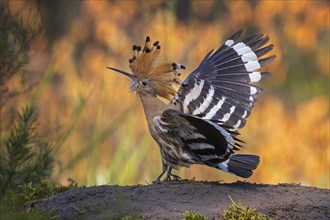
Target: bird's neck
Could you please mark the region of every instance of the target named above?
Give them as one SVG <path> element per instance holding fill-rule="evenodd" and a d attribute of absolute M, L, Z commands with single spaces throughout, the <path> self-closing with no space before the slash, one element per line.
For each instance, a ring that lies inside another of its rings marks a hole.
<path fill-rule="evenodd" d="M 173 103 L 166 104 L 160 100 L 156 97 L 148 94 L 141 94 L 139 95 L 143 105 L 146 118 L 148 123 L 149 129 L 152 128 L 153 122 L 153 118 L 157 116 L 161 116 L 163 112 L 167 109 L 176 109 L 180 108 L 178 106 L 173 104 Z"/>

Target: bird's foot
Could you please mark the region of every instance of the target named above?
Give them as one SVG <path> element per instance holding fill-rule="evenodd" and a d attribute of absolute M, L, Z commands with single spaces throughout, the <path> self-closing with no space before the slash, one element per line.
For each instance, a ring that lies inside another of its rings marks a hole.
<path fill-rule="evenodd" d="M 154 183 L 160 183 L 161 181 L 161 179 L 168 170 L 167 166 L 163 165 L 163 169 L 161 173 L 155 181 L 152 182 Z"/>
<path fill-rule="evenodd" d="M 162 182 L 161 178 L 163 177 L 165 173 L 167 173 L 166 176 L 163 181 L 165 182 L 176 181 L 182 180 L 183 179 L 179 176 L 171 173 L 172 172 L 172 168 L 171 167 L 163 166 L 163 170 L 156 180 L 152 182 L 156 184 Z"/>
<path fill-rule="evenodd" d="M 170 173 L 168 175 L 167 173 L 166 179 L 165 177 L 164 181 L 178 181 L 183 179 L 179 176 L 171 173 Z"/>
<path fill-rule="evenodd" d="M 173 179 L 173 181 L 177 181 L 181 180 L 181 177 L 177 175 L 170 173 L 172 172 L 172 168 L 170 167 L 168 167 L 167 171 L 167 175 L 165 179 L 163 180 L 166 181 L 172 181 L 172 177 Z"/>

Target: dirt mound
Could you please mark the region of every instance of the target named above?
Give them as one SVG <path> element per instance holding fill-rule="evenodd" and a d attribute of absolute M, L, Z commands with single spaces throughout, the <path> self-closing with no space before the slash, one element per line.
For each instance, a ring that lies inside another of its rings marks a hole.
<path fill-rule="evenodd" d="M 257 209 L 257 211 L 275 219 L 330 219 L 330 190 L 311 187 L 307 187 L 294 184 L 269 185 L 240 182 L 225 184 L 214 182 L 176 181 L 178 182 L 165 182 L 149 185 L 123 186 L 110 186 L 80 187 L 51 197 L 37 203 L 36 208 L 42 210 L 49 212 L 53 211 L 63 219 L 106 219 L 119 218 L 127 215 L 134 216 L 141 216 L 147 219 L 183 219 L 182 213 L 189 210 L 206 216 L 210 219 L 219 219 L 223 213 L 232 203 L 228 195 L 235 201 L 251 208 Z"/>

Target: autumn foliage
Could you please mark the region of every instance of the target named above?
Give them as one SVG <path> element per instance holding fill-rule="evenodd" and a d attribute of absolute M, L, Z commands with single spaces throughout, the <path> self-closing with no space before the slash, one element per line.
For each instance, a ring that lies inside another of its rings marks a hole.
<path fill-rule="evenodd" d="M 29 102 L 34 102 L 40 115 L 41 130 L 55 130 L 57 144 L 56 171 L 53 177 L 63 182 L 70 177 L 80 183 L 89 185 L 110 183 L 121 184 L 130 184 L 150 182 L 156 179 L 161 170 L 159 148 L 150 136 L 139 99 L 128 91 L 129 80 L 106 69 L 107 65 L 129 71 L 128 60 L 131 56 L 131 48 L 133 44 L 141 44 L 147 35 L 161 42 L 162 50 L 159 59 L 174 60 L 187 66 L 182 79 L 195 69 L 207 52 L 220 46 L 227 38 L 240 29 L 245 29 L 244 37 L 261 32 L 270 36 L 271 42 L 275 46 L 272 53 L 277 55 L 276 60 L 265 69 L 273 74 L 258 84 L 264 89 L 242 133 L 241 139 L 247 142 L 243 153 L 255 153 L 261 156 L 261 164 L 249 181 L 265 183 L 294 182 L 321 187 L 329 188 L 330 145 L 329 140 L 329 1 L 323 1 L 122 1 L 88 1 L 69 3 L 61 1 L 54 8 L 55 1 L 41 1 L 37 4 L 29 4 L 28 9 L 40 14 L 40 19 L 44 27 L 44 33 L 32 45 L 27 71 L 24 79 L 29 83 L 39 83 L 32 91 L 12 99 L 1 109 L 2 115 Z M 189 169 L 184 168 L 178 173 L 181 177 L 191 179 L 234 181 L 238 178 L 204 166 L 193 166 Z M 9 6 L 13 14 L 18 13 L 26 6 L 26 2 L 12 1 Z M 21 78 L 17 77 L 9 81 L 9 89 L 19 88 Z M 10 123 L 10 119 L 1 117 L 2 129 Z"/>

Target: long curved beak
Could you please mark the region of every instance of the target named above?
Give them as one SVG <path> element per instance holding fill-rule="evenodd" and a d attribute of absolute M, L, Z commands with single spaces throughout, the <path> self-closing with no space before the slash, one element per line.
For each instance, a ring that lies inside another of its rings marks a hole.
<path fill-rule="evenodd" d="M 125 71 L 110 67 L 106 67 L 109 69 L 120 73 L 127 76 L 133 80 L 136 80 L 136 76 L 132 74 Z"/>

